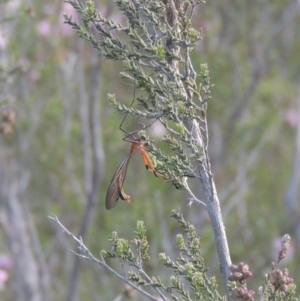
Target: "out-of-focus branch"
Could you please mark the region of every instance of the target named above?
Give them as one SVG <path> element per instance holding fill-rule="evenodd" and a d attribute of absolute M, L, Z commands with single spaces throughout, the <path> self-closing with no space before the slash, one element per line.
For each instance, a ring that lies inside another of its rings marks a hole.
<path fill-rule="evenodd" d="M 1 218 L 0 222 L 5 234 L 15 270 L 20 271 L 14 275 L 14 282 L 13 286 L 15 291 L 14 300 L 18 301 L 25 300 L 43 300 L 47 301 L 49 296 L 47 289 L 49 286 L 47 274 L 47 270 L 41 266 L 39 261 L 42 256 L 37 241 L 32 235 L 31 228 L 30 216 L 27 211 L 26 204 L 26 200 L 22 199 L 22 195 L 24 195 L 24 190 L 27 186 L 28 178 L 28 174 L 24 173 L 24 170 L 20 170 L 14 158 L 1 166 L 0 173 L 1 185 L 0 190 Z M 3 160 L 3 153 L 1 150 L 0 155 Z"/>
<path fill-rule="evenodd" d="M 240 29 L 235 25 L 241 23 L 241 17 L 245 23 L 243 14 L 236 13 L 238 9 L 238 5 L 228 11 L 226 2 L 220 5 L 219 12 L 223 21 L 224 31 L 220 38 L 221 42 L 225 44 L 227 49 L 230 67 L 229 67 L 232 90 L 232 98 L 236 101 L 232 109 L 228 122 L 224 130 L 222 146 L 217 157 L 215 162 L 219 162 L 227 152 L 233 136 L 232 133 L 236 125 L 248 109 L 251 98 L 266 73 L 276 66 L 286 64 L 286 50 L 284 46 L 289 44 L 289 42 L 283 42 L 281 48 L 277 45 L 279 40 L 289 36 L 281 33 L 285 31 L 290 31 L 289 27 L 299 8 L 297 1 L 290 1 L 279 13 L 276 17 L 277 22 L 273 24 L 268 24 L 271 28 L 265 32 L 261 31 L 261 28 L 266 27 L 266 20 L 269 16 L 271 7 L 265 6 L 258 12 L 247 15 L 246 21 L 249 25 Z M 236 41 L 243 38 L 247 39 L 248 50 L 243 58 L 244 52 L 237 53 L 231 45 Z M 241 60 L 249 63 L 248 67 L 250 71 L 247 81 L 243 84 L 240 80 L 244 71 L 245 65 L 241 64 Z M 279 53 L 274 60 L 271 54 L 274 50 L 274 46 Z M 252 23 L 258 23 L 256 27 L 251 26 Z"/>
<path fill-rule="evenodd" d="M 300 212 L 298 208 L 299 207 L 298 202 L 299 196 L 300 174 L 300 87 L 299 88 L 299 92 L 297 100 L 298 104 L 298 119 L 297 117 L 298 122 L 296 130 L 295 143 L 295 148 L 294 159 L 292 165 L 292 169 L 290 178 L 285 196 L 285 201 L 287 206 L 287 210 L 291 219 L 294 231 L 295 231 L 295 235 L 299 250 L 300 248 Z M 298 84 L 300 85 L 300 80 Z"/>
<path fill-rule="evenodd" d="M 96 203 L 100 185 L 101 171 L 103 170 L 104 158 L 104 153 L 101 138 L 100 112 L 99 97 L 102 74 L 101 71 L 101 64 L 98 57 L 95 54 L 92 58 L 92 69 L 90 72 L 89 84 L 86 83 L 86 79 L 84 75 L 85 69 L 81 62 L 78 63 L 77 73 L 79 96 L 79 104 L 78 109 L 81 122 L 82 134 L 83 166 L 83 178 L 84 188 L 82 193 L 84 206 L 83 213 L 78 234 L 83 239 L 85 239 L 89 223 L 91 219 L 92 210 Z M 67 293 L 67 300 L 71 301 L 76 299 L 77 287 L 77 283 L 79 278 L 80 266 L 80 258 L 75 256 L 73 268 L 70 275 L 68 292 Z M 80 40 L 81 49 L 83 49 L 83 45 Z M 88 91 L 86 91 L 86 86 L 89 86 Z"/>

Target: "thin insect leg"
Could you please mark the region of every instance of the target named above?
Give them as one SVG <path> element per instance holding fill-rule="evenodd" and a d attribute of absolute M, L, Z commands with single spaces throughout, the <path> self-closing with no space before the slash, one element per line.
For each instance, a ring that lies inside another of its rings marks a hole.
<path fill-rule="evenodd" d="M 124 122 L 128 114 L 128 113 L 127 111 L 119 127 L 120 130 L 125 134 L 125 138 L 122 140 L 125 140 L 127 138 L 131 138 L 133 141 L 134 137 L 133 134 L 137 133 L 139 131 L 137 131 L 130 133 L 129 133 L 122 128 Z M 136 83 L 134 81 L 134 86 L 133 97 L 132 101 L 130 105 L 130 109 L 131 108 L 135 100 L 136 87 Z"/>
<path fill-rule="evenodd" d="M 119 127 L 119 128 L 125 135 L 126 136 L 122 139 L 125 141 L 133 142 L 135 139 L 134 134 L 138 133 L 139 131 L 144 130 L 149 127 L 152 126 L 153 123 L 157 121 L 160 117 L 156 118 L 155 119 L 155 120 L 148 125 L 143 124 L 143 128 L 141 129 L 136 130 L 131 132 L 128 132 L 122 128 L 122 127 L 124 123 L 126 118 L 127 118 L 128 112 L 126 112 L 126 113 Z M 131 101 L 130 108 L 131 108 L 135 100 L 136 92 L 136 84 L 134 81 L 134 89 L 132 103 Z"/>

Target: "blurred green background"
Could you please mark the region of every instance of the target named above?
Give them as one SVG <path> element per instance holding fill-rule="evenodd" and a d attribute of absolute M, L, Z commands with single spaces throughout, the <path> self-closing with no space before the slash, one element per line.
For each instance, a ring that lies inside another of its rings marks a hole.
<path fill-rule="evenodd" d="M 70 14 L 79 21 L 79 17 L 69 4 L 58 1 L 21 1 L 13 0 L 0 2 L 0 65 L 1 69 L 0 110 L 0 220 L 1 224 L 0 259 L 0 290 L 1 300 L 94 300 L 113 300 L 127 289 L 123 283 L 89 262 L 81 262 L 81 267 L 68 249 L 77 247 L 46 217 L 57 215 L 61 222 L 75 234 L 80 233 L 95 256 L 103 249 L 110 247 L 107 240 L 112 231 L 117 231 L 120 237 L 132 239 L 137 220 L 144 220 L 148 231 L 151 260 L 146 268 L 150 275 L 159 275 L 167 284 L 171 273 L 158 262 L 158 252 L 165 252 L 174 259 L 178 253 L 175 246 L 175 235 L 181 231 L 177 222 L 169 217 L 172 209 L 180 207 L 186 219 L 194 224 L 202 240 L 204 257 L 212 275 L 219 275 L 218 262 L 211 227 L 206 212 L 194 203 L 190 208 L 187 194 L 146 172 L 139 155 L 134 154 L 129 166 L 124 189 L 132 198 L 130 205 L 120 201 L 112 211 L 106 211 L 104 203 L 106 190 L 117 167 L 126 153 L 127 143 L 122 141 L 123 133 L 118 129 L 122 114 L 114 111 L 107 102 L 107 93 L 115 94 L 117 100 L 129 106 L 133 96 L 133 87 L 120 78 L 121 64 L 102 59 L 96 51 L 63 22 L 63 13 Z M 203 39 L 192 52 L 194 68 L 199 71 L 200 64 L 207 63 L 214 86 L 208 112 L 208 122 L 210 134 L 210 156 L 233 262 L 247 262 L 254 275 L 249 284 L 255 291 L 263 282 L 264 274 L 270 270 L 272 261 L 276 261 L 282 234 L 289 233 L 293 240 L 288 256 L 281 265 L 289 268 L 291 277 L 300 285 L 300 273 L 297 265 L 300 258 L 299 178 L 300 160 L 300 1 L 229 0 L 223 1 L 212 0 L 197 7 L 193 20 L 195 28 L 202 31 Z M 104 16 L 124 24 L 125 20 L 112 1 L 96 1 L 97 8 Z M 158 146 L 166 147 L 160 140 L 165 132 L 158 122 L 152 125 L 148 133 Z M 138 121 L 128 117 L 124 126 L 129 132 L 139 127 Z M 203 197 L 201 188 L 195 180 L 189 180 L 198 198 Z M 122 272 L 121 264 L 111 261 L 112 266 Z M 135 294 L 127 297 L 136 300 L 145 300 Z"/>

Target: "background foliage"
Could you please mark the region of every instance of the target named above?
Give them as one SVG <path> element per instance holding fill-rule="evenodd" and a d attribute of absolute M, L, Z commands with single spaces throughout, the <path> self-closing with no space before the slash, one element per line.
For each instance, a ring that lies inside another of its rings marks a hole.
<path fill-rule="evenodd" d="M 131 237 L 138 219 L 144 220 L 150 245 L 151 264 L 147 267 L 149 273 L 155 273 L 162 268 L 155 253 L 164 252 L 170 256 L 178 254 L 174 234 L 180 232 L 178 224 L 169 217 L 172 209 L 180 207 L 186 219 L 195 225 L 202 242 L 202 254 L 212 274 L 218 274 L 218 266 L 210 224 L 204 211 L 189 207 L 186 194 L 146 172 L 138 156 L 134 156 L 128 170 L 125 187 L 132 198 L 131 204 L 120 203 L 112 212 L 104 209 L 105 194 L 112 175 L 125 154 L 127 145 L 122 141 L 123 135 L 118 128 L 122 116 L 107 104 L 107 93 L 114 93 L 119 101 L 130 104 L 133 96 L 133 87 L 119 78 L 122 66 L 104 61 L 90 45 L 78 38 L 71 28 L 63 24 L 62 13 L 77 15 L 70 6 L 59 1 L 44 3 L 37 1 L 14 1 L 1 1 L 0 40 L 1 80 L 0 108 L 2 116 L 0 144 L 1 219 L 0 268 L 9 277 L 2 285 L 3 300 L 18 300 L 18 275 L 20 266 L 24 274 L 33 275 L 36 268 L 39 272 L 45 300 L 61 300 L 69 297 L 74 271 L 74 256 L 68 252 L 70 241 L 47 219 L 48 215 L 57 215 L 73 233 L 84 233 L 85 242 L 95 254 L 107 246 L 107 237 L 115 230 L 123 237 Z M 297 265 L 300 247 L 299 230 L 299 181 L 297 157 L 300 147 L 296 148 L 296 136 L 299 119 L 300 95 L 299 91 L 300 5 L 298 1 L 268 3 L 264 1 L 211 1 L 197 8 L 194 20 L 196 29 L 202 28 L 203 39 L 193 53 L 194 66 L 199 69 L 201 64 L 207 62 L 214 87 L 208 113 L 210 136 L 210 154 L 230 247 L 233 262 L 246 261 L 258 280 L 267 272 L 277 253 L 279 237 L 288 232 L 295 243 L 285 264 L 298 285 L 300 277 Z M 124 292 L 124 287 L 104 272 L 84 261 L 77 286 L 78 299 L 88 297 L 92 300 L 111 299 Z M 97 1 L 96 4 L 101 13 L 120 23 L 124 22 L 122 15 L 111 1 Z M 158 141 L 165 132 L 156 122 L 149 130 L 150 137 Z M 127 119 L 125 127 L 130 131 L 139 127 L 134 120 Z M 29 260 L 16 262 L 17 249 L 21 249 L 19 255 Z M 21 244 L 17 238 L 22 232 L 28 240 Z M 18 209 L 19 215 L 11 216 L 11 208 Z M 97 154 L 92 151 L 91 143 L 97 143 Z M 194 187 L 195 193 L 201 197 L 202 193 L 199 187 Z M 96 179 L 97 183 L 92 190 L 91 183 Z M 250 283 L 255 290 L 257 283 Z M 7 118 L 15 114 L 15 120 Z"/>

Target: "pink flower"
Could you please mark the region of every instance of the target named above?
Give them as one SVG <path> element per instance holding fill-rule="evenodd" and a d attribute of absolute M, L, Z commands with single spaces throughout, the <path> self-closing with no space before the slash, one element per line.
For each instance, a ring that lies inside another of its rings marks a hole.
<path fill-rule="evenodd" d="M 154 122 L 151 126 L 149 131 L 151 132 L 151 136 L 152 135 L 156 138 L 162 138 L 167 132 L 166 128 L 159 122 Z"/>
<path fill-rule="evenodd" d="M 277 237 L 273 240 L 272 245 L 273 249 L 274 259 L 277 259 L 278 257 L 279 252 L 281 252 L 282 248 L 282 239 L 281 237 Z M 288 250 L 286 255 L 285 260 L 291 260 L 293 257 L 294 249 L 292 244 L 290 244 L 290 246 L 289 250 Z"/>
<path fill-rule="evenodd" d="M 0 257 L 0 269 L 7 269 L 5 270 L 9 269 L 12 265 L 12 261 L 11 257 L 5 254 L 1 254 Z"/>
<path fill-rule="evenodd" d="M 77 13 L 73 6 L 68 3 L 63 3 L 62 8 L 62 14 L 66 14 L 70 15 L 74 18 L 78 17 L 77 16 Z"/>
<path fill-rule="evenodd" d="M 63 36 L 67 37 L 72 36 L 75 32 L 75 30 L 69 25 L 64 23 L 65 20 L 63 15 L 66 14 L 71 16 L 74 21 L 77 19 L 77 13 L 75 9 L 70 4 L 66 3 L 64 3 L 60 14 L 59 26 L 59 30 L 62 34 Z"/>
<path fill-rule="evenodd" d="M 8 273 L 4 270 L 0 269 L 0 290 L 3 290 L 4 286 L 4 285 L 8 279 L 9 277 Z"/>
<path fill-rule="evenodd" d="M 51 26 L 49 22 L 49 21 L 45 20 L 38 23 L 37 27 L 37 30 L 40 36 L 44 37 L 48 37 L 51 31 Z"/>
<path fill-rule="evenodd" d="M 296 128 L 298 124 L 299 120 L 299 113 L 297 109 L 291 108 L 285 112 L 284 119 L 289 126 L 293 128 Z"/>

